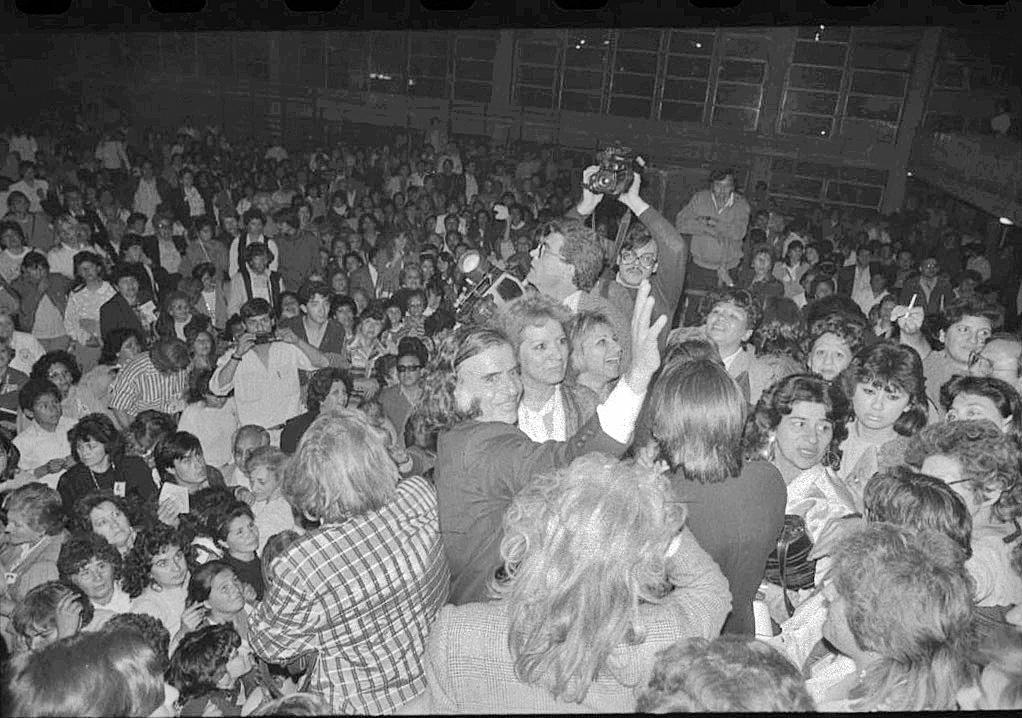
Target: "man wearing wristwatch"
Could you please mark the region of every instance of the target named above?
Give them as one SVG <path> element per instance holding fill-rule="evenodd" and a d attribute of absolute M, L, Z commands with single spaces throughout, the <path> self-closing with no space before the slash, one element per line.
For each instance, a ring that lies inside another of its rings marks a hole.
<path fill-rule="evenodd" d="M 217 395 L 225 395 L 234 389 L 240 425 L 254 424 L 267 428 L 274 442 L 279 440 L 280 429 L 287 420 L 302 413 L 299 370 L 312 371 L 329 365 L 329 358 L 306 341 L 300 339 L 291 329 L 283 328 L 276 331 L 270 304 L 263 298 L 253 298 L 241 306 L 240 315 L 245 324 L 245 333 L 239 337 L 236 349 L 222 356 L 210 380 L 210 390 Z"/>

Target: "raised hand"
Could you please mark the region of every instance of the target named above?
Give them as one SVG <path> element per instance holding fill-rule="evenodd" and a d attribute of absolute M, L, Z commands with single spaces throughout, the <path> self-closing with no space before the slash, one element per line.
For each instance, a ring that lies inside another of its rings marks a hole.
<path fill-rule="evenodd" d="M 653 375 L 660 366 L 660 357 L 658 343 L 658 338 L 669 320 L 663 314 L 650 324 L 654 305 L 654 301 L 650 294 L 650 285 L 648 280 L 643 280 L 638 289 L 631 322 L 632 348 L 632 362 L 625 379 L 635 392 L 641 394 L 645 392 Z"/>
<path fill-rule="evenodd" d="M 602 199 L 604 195 L 591 192 L 587 187 L 590 179 L 599 169 L 599 165 L 591 165 L 584 170 L 582 176 L 582 198 L 577 207 L 577 211 L 583 216 L 587 216 L 593 212 Z"/>

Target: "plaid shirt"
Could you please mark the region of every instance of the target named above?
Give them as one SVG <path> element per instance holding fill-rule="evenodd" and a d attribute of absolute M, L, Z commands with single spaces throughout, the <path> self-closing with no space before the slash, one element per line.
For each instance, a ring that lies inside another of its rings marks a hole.
<path fill-rule="evenodd" d="M 271 663 L 281 663 L 316 649 L 319 653 L 309 689 L 325 697 L 334 711 L 350 714 L 388 714 L 425 691 L 422 660 L 429 629 L 449 593 L 450 575 L 440 539 L 436 493 L 425 479 L 414 476 L 399 483 L 394 500 L 379 511 L 325 527 L 304 536 L 284 554 L 261 602 L 251 617 L 250 643 L 257 654 Z"/>

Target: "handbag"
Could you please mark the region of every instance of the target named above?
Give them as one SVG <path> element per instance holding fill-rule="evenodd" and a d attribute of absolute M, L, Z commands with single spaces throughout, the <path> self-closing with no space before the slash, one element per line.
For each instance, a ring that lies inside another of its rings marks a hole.
<path fill-rule="evenodd" d="M 777 540 L 776 548 L 767 558 L 765 577 L 767 581 L 782 587 L 785 607 L 789 617 L 794 611 L 793 605 L 788 595 L 788 589 L 798 590 L 812 588 L 815 584 L 815 576 L 816 560 L 810 560 L 809 555 L 813 547 L 812 541 L 807 532 L 804 519 L 797 515 L 785 515 L 783 528 Z"/>

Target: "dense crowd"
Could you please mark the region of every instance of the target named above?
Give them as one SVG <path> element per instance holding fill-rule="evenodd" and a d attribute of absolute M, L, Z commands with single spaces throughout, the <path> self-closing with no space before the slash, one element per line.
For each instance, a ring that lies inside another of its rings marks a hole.
<path fill-rule="evenodd" d="M 451 137 L 437 118 L 424 133 L 395 131 L 386 144 L 349 139 L 330 147 L 263 144 L 187 120 L 176 130 L 91 125 L 80 117 L 0 132 L 0 475 L 4 524 L 0 605 L 5 712 L 14 715 L 259 715 L 263 714 L 939 710 L 1022 707 L 1022 370 L 1020 246 L 987 241 L 981 217 L 954 199 L 912 195 L 896 215 L 818 206 L 793 217 L 769 200 L 763 182 L 745 197 L 731 169 L 715 169 L 676 217 L 666 218 L 643 198 L 642 162 L 606 192 L 606 163 L 580 167 L 560 148 Z"/>

